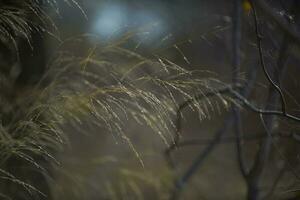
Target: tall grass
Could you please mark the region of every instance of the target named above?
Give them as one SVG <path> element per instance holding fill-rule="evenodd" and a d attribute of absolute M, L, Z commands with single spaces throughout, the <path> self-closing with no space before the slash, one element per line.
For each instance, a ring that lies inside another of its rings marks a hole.
<path fill-rule="evenodd" d="M 194 93 L 204 93 L 224 86 L 214 74 L 203 71 L 189 71 L 164 58 L 147 58 L 121 46 L 126 40 L 120 42 L 91 44 L 86 36 L 78 36 L 63 42 L 51 60 L 44 75 L 37 84 L 25 91 L 15 91 L 14 82 L 7 74 L 1 73 L 1 88 L 0 163 L 0 195 L 5 199 L 51 199 L 50 185 L 55 181 L 51 177 L 52 166 L 59 166 L 59 161 L 56 160 L 56 153 L 66 147 L 71 134 L 66 127 L 74 127 L 84 133 L 86 125 L 95 125 L 124 140 L 143 166 L 144 164 L 136 148 L 124 131 L 127 122 L 133 119 L 136 123 L 148 126 L 167 145 L 173 143 L 175 125 L 173 121 L 176 116 L 176 112 L 181 102 L 193 98 Z M 46 31 L 46 27 L 52 23 L 50 18 L 39 4 L 32 0 L 27 0 L 20 3 L 15 3 L 0 6 L 0 37 L 3 44 L 7 44 L 12 41 L 17 50 L 17 37 L 25 37 L 30 45 L 32 31 Z M 202 101 L 196 101 L 190 104 L 190 108 L 198 112 L 200 120 L 211 117 L 211 112 L 220 112 L 218 109 L 221 105 L 227 107 L 232 100 L 217 94 L 218 99 L 212 100 L 204 97 Z M 136 172 L 122 171 L 125 176 L 133 175 L 139 179 L 140 175 Z M 47 5 L 56 8 L 57 1 L 47 1 Z M 67 1 L 73 5 L 78 6 L 75 1 Z"/>

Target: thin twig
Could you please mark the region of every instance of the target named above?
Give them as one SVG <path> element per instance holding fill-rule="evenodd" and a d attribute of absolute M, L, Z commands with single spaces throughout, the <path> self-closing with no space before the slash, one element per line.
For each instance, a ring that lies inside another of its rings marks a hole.
<path fill-rule="evenodd" d="M 277 64 L 278 68 L 277 74 L 275 71 L 277 70 L 273 70 L 273 73 L 277 79 L 277 84 L 272 79 L 267 70 L 264 59 L 263 55 L 262 42 L 262 37 L 259 29 L 258 18 L 255 6 L 252 1 L 250 1 L 252 5 L 256 36 L 260 62 L 264 73 L 270 83 L 269 92 L 266 109 L 267 110 L 271 109 L 271 105 L 277 105 L 279 100 L 281 101 L 282 116 L 286 116 L 287 115 L 285 98 L 281 89 L 279 85 L 285 71 L 285 66 L 288 56 L 287 57 L 288 46 L 286 40 L 286 35 L 282 44 L 279 55 Z M 247 199 L 251 200 L 255 200 L 259 198 L 260 194 L 258 187 L 259 181 L 263 172 L 264 167 L 267 160 L 271 151 L 271 147 L 274 142 L 272 137 L 275 125 L 275 115 L 263 116 L 261 113 L 261 119 L 268 136 L 262 143 L 256 155 L 254 163 L 247 176 L 246 177 L 248 190 Z M 265 116 L 266 121 L 263 120 Z"/>
<path fill-rule="evenodd" d="M 283 111 L 279 110 L 268 110 L 260 108 L 253 104 L 244 96 L 238 93 L 238 92 L 231 88 L 228 88 L 228 91 L 226 91 L 222 94 L 224 95 L 231 96 L 239 100 L 242 106 L 255 113 L 265 115 L 273 115 L 277 116 L 296 122 L 300 122 L 300 117 L 295 116 L 288 113 L 284 113 Z M 193 102 L 198 101 L 203 95 L 202 93 L 201 95 L 197 95 L 190 99 L 186 101 L 190 104 Z"/>
<path fill-rule="evenodd" d="M 250 0 L 251 5 L 252 5 L 254 21 L 256 35 L 257 43 L 259 54 L 260 62 L 264 73 L 266 77 L 272 86 L 276 89 L 280 96 L 281 101 L 282 111 L 284 113 L 286 113 L 286 102 L 282 91 L 280 87 L 275 82 L 271 77 L 268 72 L 264 59 L 263 55 L 262 42 L 262 36 L 260 32 L 259 26 L 258 17 L 255 5 L 252 1 L 253 0 Z"/>
<path fill-rule="evenodd" d="M 212 151 L 216 144 L 218 144 L 223 134 L 231 127 L 233 120 L 233 118 L 231 114 L 230 117 L 226 121 L 224 125 L 223 129 L 221 129 L 215 134 L 214 138 L 207 146 L 196 158 L 193 163 L 189 166 L 187 171 L 178 179 L 177 179 L 175 184 L 176 188 L 175 189 L 172 193 L 170 200 L 177 200 L 180 196 L 180 192 L 181 194 L 182 190 L 186 184 L 193 174 L 197 171 L 199 167 L 203 162 L 209 153 Z"/>
<path fill-rule="evenodd" d="M 194 101 L 200 101 L 205 98 L 208 98 L 222 94 L 228 93 L 233 89 L 238 89 L 243 87 L 239 85 L 237 85 L 234 87 L 230 86 L 226 86 L 217 90 L 207 92 L 207 93 L 196 96 L 194 98 L 190 99 L 179 105 L 179 107 L 177 111 L 177 117 L 175 122 L 176 128 L 176 132 L 174 140 L 174 142 L 166 149 L 165 154 L 167 160 L 170 166 L 170 167 L 175 168 L 175 165 L 170 154 L 173 150 L 177 148 L 177 144 L 179 143 L 181 134 L 182 126 L 181 121 L 182 123 L 182 111 L 190 105 L 194 103 L 196 102 Z M 229 120 L 225 120 L 226 122 Z"/>
<path fill-rule="evenodd" d="M 274 194 L 275 191 L 281 179 L 284 175 L 286 171 L 286 166 L 284 165 L 279 171 L 279 172 L 276 177 L 272 185 L 270 190 L 262 199 L 266 200 L 271 199 Z"/>
<path fill-rule="evenodd" d="M 257 181 L 267 156 L 270 151 L 270 147 L 269 142 L 265 143 L 258 154 L 257 159 L 252 169 L 248 173 L 243 160 L 242 151 L 242 129 L 240 125 L 240 115 L 239 111 L 233 108 L 233 115 L 229 116 L 226 121 L 224 127 L 216 133 L 214 138 L 210 141 L 204 151 L 200 153 L 182 177 L 176 181 L 176 188 L 172 195 L 171 199 L 178 199 L 182 189 L 190 178 L 198 169 L 202 162 L 213 149 L 215 145 L 221 141 L 222 136 L 231 125 L 233 121 L 238 122 L 235 130 L 237 135 L 236 139 L 237 145 L 238 157 L 241 171 L 245 178 L 250 189 L 249 193 L 252 193 L 255 198 L 249 198 L 254 200 L 258 194 L 258 190 Z M 261 115 L 268 116 L 268 118 L 273 119 L 276 115 L 293 121 L 300 122 L 300 118 L 296 116 L 291 115 L 286 112 L 286 104 L 284 96 L 279 84 L 280 84 L 279 79 L 277 83 L 273 81 L 267 70 L 264 60 L 260 33 L 256 11 L 252 3 L 255 22 L 255 28 L 259 52 L 260 63 L 263 69 L 265 75 L 270 83 L 271 87 L 275 89 L 279 94 L 281 102 L 281 110 L 273 110 L 268 107 L 265 109 L 260 109 L 248 101 L 247 96 L 250 91 L 245 91 L 240 93 L 231 87 L 229 87 L 221 91 L 225 95 L 229 95 L 239 100 L 242 105 L 252 111 Z M 169 147 L 166 153 L 170 157 L 170 153 L 175 149 L 179 147 L 191 145 L 198 145 L 204 142 L 199 140 L 191 140 L 179 142 L 181 127 L 181 113 L 183 109 L 191 104 L 195 101 L 199 101 L 203 96 L 203 93 L 183 103 L 180 107 L 177 114 L 177 130 L 174 144 Z M 237 83 L 236 81 L 240 71 L 239 69 L 240 61 L 240 26 L 239 16 L 237 16 L 234 26 L 233 44 L 234 52 L 233 65 L 234 69 L 233 82 L 233 87 Z M 213 96 L 217 94 L 209 93 L 209 96 Z M 238 6 L 240 2 L 236 2 L 236 6 Z M 281 66 L 285 64 L 277 64 Z M 268 137 L 267 141 L 269 141 Z M 260 173 L 253 173 L 258 172 Z"/>

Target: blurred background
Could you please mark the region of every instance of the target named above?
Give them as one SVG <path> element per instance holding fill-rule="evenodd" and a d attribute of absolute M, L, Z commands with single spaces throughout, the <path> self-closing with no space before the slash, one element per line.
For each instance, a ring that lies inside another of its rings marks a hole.
<path fill-rule="evenodd" d="M 230 1 L 173 1 L 165 0 L 143 1 L 91 1 L 82 1 L 83 9 L 87 15 L 87 20 L 79 10 L 68 7 L 62 10 L 62 17 L 57 24 L 61 37 L 66 38 L 85 33 L 93 33 L 91 43 L 95 40 L 115 42 L 125 37 L 129 34 L 134 34 L 126 46 L 147 57 L 164 57 L 184 68 L 190 70 L 207 70 L 216 73 L 219 79 L 226 81 L 231 79 L 230 31 L 232 6 Z M 168 199 L 172 190 L 174 176 L 173 171 L 169 168 L 164 156 L 164 152 L 167 146 L 162 139 L 154 134 L 152 130 L 145 126 L 138 125 L 135 121 L 127 123 L 125 131 L 137 149 L 145 166 L 143 167 L 128 144 L 122 142 L 122 138 L 116 138 L 96 128 L 92 129 L 87 135 L 78 133 L 71 137 L 71 149 L 60 155 L 62 165 L 67 174 L 57 175 L 58 182 L 54 188 L 54 194 L 60 194 L 55 199 L 164 199 Z M 244 181 L 238 172 L 235 156 L 235 144 L 223 144 L 218 146 L 189 184 L 183 199 L 242 199 L 246 194 Z M 196 112 L 187 111 L 183 133 L 188 138 L 213 138 L 214 133 L 222 123 L 223 115 L 227 113 L 224 109 L 223 113 L 212 113 L 211 120 L 207 119 L 200 122 Z M 203 146 L 187 148 L 176 152 L 176 159 L 179 165 L 179 176 L 188 167 Z M 253 64 L 257 62 L 249 57 L 244 61 Z M 248 17 L 246 12 L 244 18 Z"/>
<path fill-rule="evenodd" d="M 166 136 L 167 142 L 156 134 L 151 128 L 132 119 L 126 121 L 124 132 L 131 142 L 130 144 L 117 134 L 111 133 L 100 126 L 88 124 L 90 116 L 81 121 L 80 128 L 71 124 L 65 124 L 62 129 L 68 134 L 65 147 L 54 154 L 60 164 L 53 166 L 51 173 L 49 195 L 53 200 L 99 200 L 172 199 L 175 186 L 191 165 L 213 140 L 217 131 L 223 129 L 227 130 L 184 186 L 178 199 L 239 200 L 243 199 L 254 200 L 249 197 L 249 183 L 241 173 L 237 155 L 236 139 L 233 127 L 225 128 L 229 116 L 232 112 L 230 106 L 217 108 L 215 103 L 209 115 L 200 119 L 197 111 L 187 108 L 183 113 L 181 140 L 194 140 L 201 141 L 196 145 L 189 145 L 174 150 L 171 155 L 177 167 L 171 168 L 164 152 L 172 143 L 176 133 Z M 20 63 L 9 73 L 17 77 L 15 90 L 18 95 L 25 94 L 36 84 L 48 69 L 58 51 L 69 51 L 73 54 L 86 56 L 93 52 L 111 44 L 118 44 L 129 51 L 150 59 L 166 59 L 187 70 L 197 70 L 202 71 L 201 77 L 212 77 L 230 85 L 234 72 L 232 65 L 233 56 L 232 31 L 234 27 L 234 1 L 204 0 L 82 0 L 73 5 L 58 1 L 57 10 L 49 9 L 49 15 L 56 26 L 51 26 L 51 34 L 33 34 L 31 45 L 20 39 Z M 297 177 L 299 162 L 299 124 L 276 117 L 274 125 L 276 132 L 256 189 L 262 194 L 258 199 L 297 199 L 298 192 L 286 192 L 298 188 L 299 182 Z M 289 114 L 299 115 L 299 48 L 292 39 L 286 39 L 285 33 L 259 9 L 259 20 L 263 41 L 263 54 L 267 68 L 272 74 L 279 71 L 278 57 L 283 44 L 290 45 L 284 78 L 280 79 L 280 85 L 283 89 Z M 278 101 L 270 105 L 270 84 L 260 66 L 252 9 L 248 1 L 241 1 L 241 41 L 239 82 L 244 83 L 250 82 L 252 69 L 256 69 L 257 77 L 248 99 L 259 107 L 280 108 Z M 241 114 L 243 135 L 244 139 L 242 144 L 245 161 L 248 168 L 254 163 L 258 152 L 266 137 L 266 131 L 260 115 L 241 108 Z M 286 1 L 268 0 L 276 15 L 287 21 L 291 19 L 293 26 L 299 27 L 292 0 Z M 135 58 L 113 54 L 105 55 L 120 68 L 135 64 Z M 71 82 L 81 80 L 66 74 Z M 147 73 L 156 73 L 154 69 L 149 68 Z M 84 38 L 84 42 L 77 42 L 78 38 Z M 68 45 L 68 41 L 75 41 L 74 45 Z M 112 75 L 106 80 L 113 81 Z M 125 118 L 120 114 L 121 119 Z"/>

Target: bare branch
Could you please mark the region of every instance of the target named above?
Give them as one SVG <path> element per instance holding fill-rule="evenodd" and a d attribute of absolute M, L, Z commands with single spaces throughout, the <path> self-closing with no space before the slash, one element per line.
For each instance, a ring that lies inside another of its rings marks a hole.
<path fill-rule="evenodd" d="M 255 28 L 257 43 L 259 54 L 260 62 L 263 69 L 263 71 L 266 77 L 272 86 L 276 89 L 280 96 L 282 109 L 283 113 L 286 113 L 286 102 L 282 91 L 279 85 L 276 84 L 274 80 L 272 80 L 272 79 L 268 72 L 264 59 L 263 55 L 262 42 L 262 36 L 260 31 L 259 26 L 258 18 L 256 9 L 255 4 L 252 3 L 253 13 Z M 252 2 L 252 1 L 253 0 L 249 1 Z"/>

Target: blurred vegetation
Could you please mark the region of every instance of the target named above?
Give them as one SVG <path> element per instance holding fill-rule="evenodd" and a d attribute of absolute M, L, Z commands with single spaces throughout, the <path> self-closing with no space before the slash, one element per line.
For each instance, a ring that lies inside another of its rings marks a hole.
<path fill-rule="evenodd" d="M 266 3 L 262 1 L 214 1 L 201 5 L 203 12 L 209 12 L 211 4 L 219 15 L 212 15 L 215 19 L 196 26 L 196 22 L 187 22 L 194 17 L 191 13 L 183 14 L 180 19 L 175 15 L 168 16 L 165 9 L 170 7 L 176 13 L 179 6 L 186 7 L 185 3 L 174 4 L 169 1 L 156 1 L 162 8 L 154 14 L 170 19 L 171 32 L 161 23 L 144 22 L 140 16 L 143 26 L 132 23 L 126 29 L 116 30 L 115 21 L 95 20 L 96 25 L 106 29 L 92 28 L 92 34 L 81 30 L 88 27 L 92 20 L 94 4 L 72 0 L 48 1 L 25 0 L 16 2 L 0 0 L 0 152 L 0 199 L 40 199 L 89 199 L 178 199 L 183 196 L 187 199 L 280 199 L 297 198 L 299 148 L 297 96 L 289 95 L 298 89 L 284 76 L 286 63 L 292 66 L 285 73 L 292 74 L 299 63 L 298 19 L 299 3 Z M 108 9 L 108 18 L 112 17 L 110 10 L 117 13 L 116 23 L 123 23 L 123 17 L 119 8 L 99 3 L 103 16 Z M 149 2 L 144 4 L 135 2 L 134 10 L 155 5 Z M 217 67 L 206 65 L 212 53 Z M 274 9 L 283 9 L 278 19 L 272 15 Z M 204 61 L 198 66 L 199 48 Z M 188 6 L 199 5 L 192 0 Z M 230 18 L 226 9 L 233 10 Z M 196 174 L 201 166 L 204 173 Z M 79 22 L 73 12 L 81 16 Z M 191 32 L 178 30 L 184 27 Z M 296 109 L 286 109 L 287 104 Z M 270 35 L 266 39 L 259 34 Z M 225 134 L 230 129 L 234 134 Z M 269 4 L 273 6 L 268 14 Z M 208 31 L 202 29 L 211 25 Z M 276 65 L 275 70 L 268 65 Z M 160 36 L 158 30 L 164 32 Z"/>

